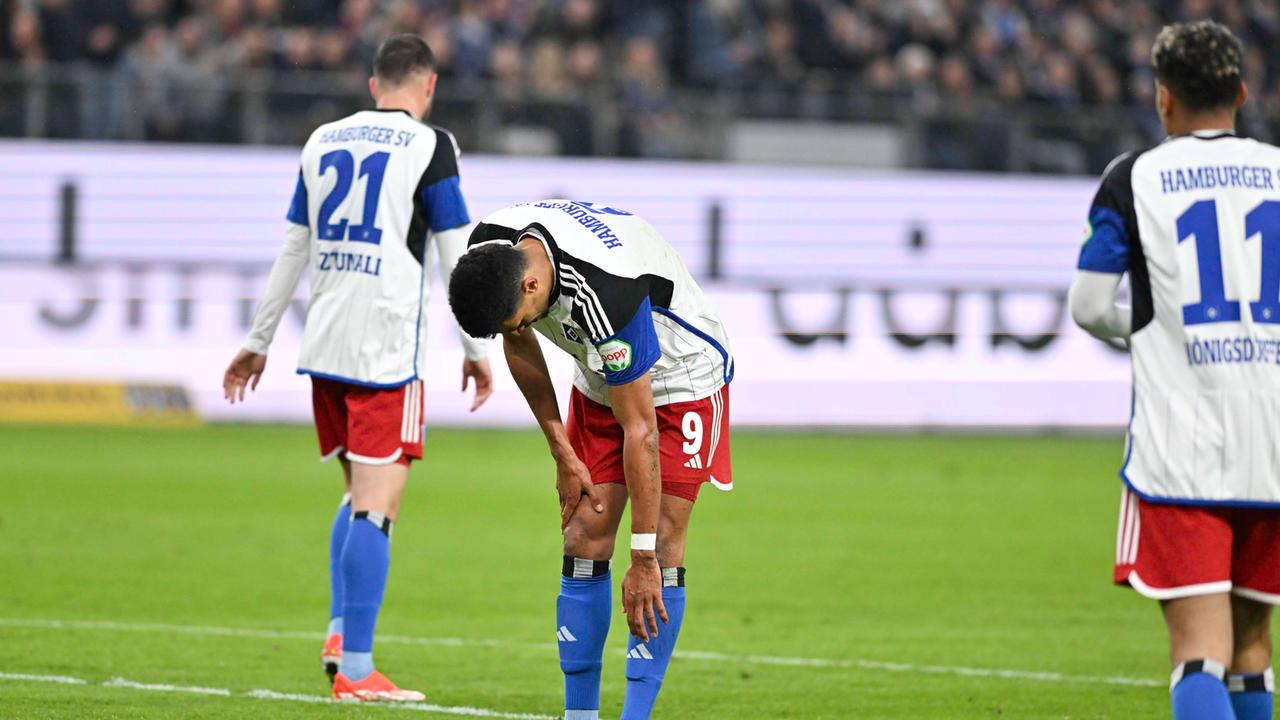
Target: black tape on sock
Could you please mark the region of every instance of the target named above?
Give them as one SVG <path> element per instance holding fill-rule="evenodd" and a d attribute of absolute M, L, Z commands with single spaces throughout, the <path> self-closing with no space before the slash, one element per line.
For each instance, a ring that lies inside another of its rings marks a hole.
<path fill-rule="evenodd" d="M 606 560 L 602 561 L 593 560 L 565 555 L 563 556 L 562 575 L 568 578 L 592 578 L 602 576 L 608 573 L 610 569 L 610 561 Z"/>

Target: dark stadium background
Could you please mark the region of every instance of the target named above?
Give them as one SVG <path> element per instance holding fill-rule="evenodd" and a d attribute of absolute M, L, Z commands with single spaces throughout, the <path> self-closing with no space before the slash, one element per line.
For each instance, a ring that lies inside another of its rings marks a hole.
<path fill-rule="evenodd" d="M 1233 27 L 1248 48 L 1244 75 L 1254 97 L 1240 129 L 1267 140 L 1280 132 L 1280 8 L 1271 0 L 918 0 L 281 0 L 3 0 L 0 4 L 0 136 L 300 144 L 316 123 L 363 106 L 367 69 L 379 38 L 393 32 L 420 32 L 439 55 L 442 93 L 435 120 L 455 129 L 466 151 L 725 160 L 724 130 L 736 118 L 901 125 L 909 138 L 908 165 L 930 168 L 1097 174 L 1118 151 L 1160 139 L 1148 53 L 1157 30 L 1168 21 L 1211 16 Z"/>

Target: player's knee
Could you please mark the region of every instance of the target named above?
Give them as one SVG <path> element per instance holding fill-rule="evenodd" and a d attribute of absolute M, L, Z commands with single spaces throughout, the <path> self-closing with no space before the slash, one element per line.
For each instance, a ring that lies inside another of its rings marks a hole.
<path fill-rule="evenodd" d="M 592 526 L 575 519 L 569 523 L 564 532 L 564 555 L 595 560 L 607 560 L 611 558 L 614 538 L 613 533 L 606 528 Z"/>

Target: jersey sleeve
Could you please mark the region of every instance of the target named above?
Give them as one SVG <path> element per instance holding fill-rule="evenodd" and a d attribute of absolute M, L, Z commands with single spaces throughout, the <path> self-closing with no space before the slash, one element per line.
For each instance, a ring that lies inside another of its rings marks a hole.
<path fill-rule="evenodd" d="M 604 273 L 562 268 L 561 282 L 563 287 L 573 293 L 572 319 L 581 327 L 587 330 L 588 338 L 601 356 L 606 384 L 619 385 L 630 383 L 648 372 L 661 356 L 649 293 L 648 278 L 621 278 Z"/>
<path fill-rule="evenodd" d="M 1077 269 L 1101 273 L 1123 274 L 1130 267 L 1130 251 L 1138 236 L 1131 220 L 1135 215 L 1133 192 L 1131 182 L 1133 161 L 1137 155 L 1124 155 L 1114 161 L 1104 174 L 1090 209 L 1085 241 L 1080 252 Z"/>
<path fill-rule="evenodd" d="M 443 129 L 436 128 L 437 141 L 432 157 L 420 183 L 420 199 L 426 214 L 427 225 L 432 232 L 440 232 L 469 224 L 471 220 L 461 189 L 458 165 L 460 151 L 453 136 Z"/>
<path fill-rule="evenodd" d="M 294 224 L 309 227 L 308 195 L 301 168 L 300 167 L 294 194 L 286 215 L 286 219 Z"/>

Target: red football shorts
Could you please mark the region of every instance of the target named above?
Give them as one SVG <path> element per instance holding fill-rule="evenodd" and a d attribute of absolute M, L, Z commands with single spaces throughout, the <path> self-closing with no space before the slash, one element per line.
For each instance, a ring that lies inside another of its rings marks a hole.
<path fill-rule="evenodd" d="M 312 376 L 313 406 L 322 460 L 328 460 L 344 452 L 347 460 L 373 465 L 409 464 L 411 459 L 422 459 L 424 439 L 422 381 L 413 381 L 397 388 L 369 388 Z"/>
<path fill-rule="evenodd" d="M 1147 502 L 1125 487 L 1122 494 L 1114 576 L 1115 584 L 1128 584 L 1144 596 L 1161 600 L 1228 592 L 1268 604 L 1280 604 L 1280 509 L 1209 507 Z"/>
<path fill-rule="evenodd" d="M 702 483 L 709 481 L 720 490 L 732 490 L 729 432 L 729 392 L 727 384 L 710 397 L 699 400 L 669 404 L 656 408 L 660 450 L 660 468 L 663 493 L 695 501 Z M 588 468 L 594 484 L 625 483 L 623 458 L 624 434 L 611 408 L 590 400 L 574 388 L 571 394 L 567 433 L 574 451 Z"/>

